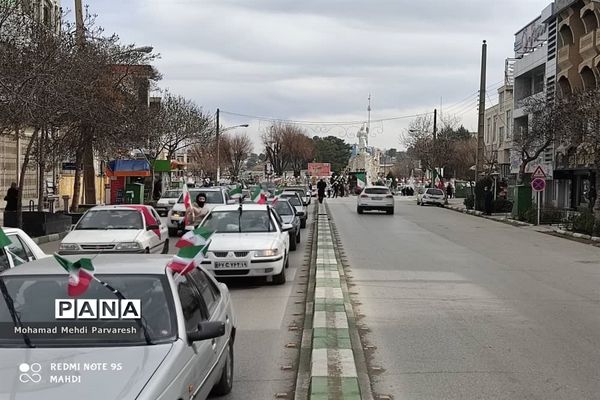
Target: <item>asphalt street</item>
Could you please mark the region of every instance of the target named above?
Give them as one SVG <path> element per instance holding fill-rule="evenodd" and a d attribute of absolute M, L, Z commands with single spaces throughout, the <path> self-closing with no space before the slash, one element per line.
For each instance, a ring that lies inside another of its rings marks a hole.
<path fill-rule="evenodd" d="M 296 377 L 298 353 L 301 339 L 302 316 L 304 315 L 305 288 L 307 280 L 307 266 L 303 266 L 308 234 L 312 220 L 310 216 L 307 227 L 301 231 L 302 238 L 297 250 L 291 253 L 290 265 L 287 271 L 287 282 L 281 286 L 276 286 L 261 280 L 222 280 L 229 285 L 238 321 L 238 328 L 234 350 L 235 365 L 233 390 L 231 394 L 218 399 L 230 400 L 271 399 L 277 394 L 291 394 L 294 388 Z M 52 242 L 39 246 L 49 254 L 57 251 L 59 242 Z M 170 238 L 170 254 L 176 254 L 175 242 L 177 238 Z"/>
<path fill-rule="evenodd" d="M 418 207 L 413 199 L 397 198 L 395 215 L 368 213 L 356 214 L 356 197 L 327 200 L 348 258 L 350 282 L 357 313 L 364 315 L 358 323 L 368 328 L 363 337 L 363 346 L 375 346 L 367 355 L 374 393 L 393 395 L 393 399 L 599 399 L 600 388 L 600 248 L 436 207 Z"/>

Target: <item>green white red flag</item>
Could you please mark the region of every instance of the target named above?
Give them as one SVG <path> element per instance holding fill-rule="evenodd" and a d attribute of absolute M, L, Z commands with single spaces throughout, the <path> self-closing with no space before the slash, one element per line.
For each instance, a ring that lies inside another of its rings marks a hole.
<path fill-rule="evenodd" d="M 94 277 L 94 268 L 91 259 L 87 258 L 82 258 L 74 262 L 73 262 L 54 253 L 54 257 L 58 262 L 69 274 L 69 282 L 67 292 L 69 297 L 78 297 L 85 293 Z"/>
<path fill-rule="evenodd" d="M 232 198 L 236 198 L 241 196 L 242 194 L 242 188 L 238 185 L 234 186 L 236 187 L 231 188 L 228 192 L 229 197 Z"/>
<path fill-rule="evenodd" d="M 0 228 L 0 247 L 4 247 L 9 245 L 11 244 L 11 240 L 8 237 L 4 232 L 2 228 Z"/>
<path fill-rule="evenodd" d="M 267 200 L 267 197 L 263 190 L 259 187 L 258 187 L 252 192 L 251 196 L 251 200 L 255 203 L 260 204 L 266 204 Z"/>
<path fill-rule="evenodd" d="M 176 248 L 181 248 L 193 246 L 204 246 L 215 231 L 200 226 L 200 227 L 186 233 L 180 238 L 176 244 Z"/>
<path fill-rule="evenodd" d="M 210 242 L 209 240 L 204 246 L 189 246 L 181 248 L 178 252 L 166 266 L 177 273 L 183 275 L 191 271 L 199 265 L 202 259 L 207 253 Z"/>

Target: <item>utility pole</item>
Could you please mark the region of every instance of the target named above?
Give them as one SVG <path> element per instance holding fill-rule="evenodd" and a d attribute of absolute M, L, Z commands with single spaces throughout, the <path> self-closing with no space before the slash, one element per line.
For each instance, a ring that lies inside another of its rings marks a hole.
<path fill-rule="evenodd" d="M 437 109 L 434 109 L 434 113 L 433 130 L 433 136 L 434 144 L 437 139 Z"/>
<path fill-rule="evenodd" d="M 431 187 L 435 187 L 435 177 L 438 173 L 436 164 L 437 164 L 438 155 L 436 150 L 437 140 L 437 109 L 434 109 L 433 130 L 433 139 L 432 143 L 433 147 L 433 167 L 435 176 L 433 176 L 433 178 L 431 182 Z"/>
<path fill-rule="evenodd" d="M 217 185 L 219 185 L 220 179 L 220 144 L 219 140 L 220 118 L 220 112 L 219 108 L 217 108 L 216 113 L 216 147 L 217 145 L 216 154 L 217 170 L 216 175 Z"/>
<path fill-rule="evenodd" d="M 366 131 L 367 132 L 366 143 L 367 147 L 369 145 L 368 141 L 370 132 L 371 112 L 371 95 L 369 92 L 368 103 L 368 109 L 367 107 L 368 115 L 368 119 Z"/>
<path fill-rule="evenodd" d="M 482 46 L 481 71 L 481 75 L 479 95 L 478 123 L 477 142 L 477 149 L 475 171 L 475 181 L 477 183 L 478 175 L 483 169 L 484 145 L 484 130 L 485 108 L 486 84 L 486 73 L 487 51 L 487 44 L 484 39 Z"/>
<path fill-rule="evenodd" d="M 82 0 L 75 0 L 75 6 L 76 28 L 76 32 L 77 42 L 80 47 L 83 46 L 85 38 L 84 35 L 84 28 L 83 13 Z"/>

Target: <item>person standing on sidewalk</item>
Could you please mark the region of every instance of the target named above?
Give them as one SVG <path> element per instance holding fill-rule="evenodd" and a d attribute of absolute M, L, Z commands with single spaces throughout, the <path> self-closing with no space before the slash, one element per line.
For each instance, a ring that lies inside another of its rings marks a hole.
<path fill-rule="evenodd" d="M 489 187 L 485 187 L 484 198 L 484 210 L 486 215 L 491 215 L 492 213 L 493 194 Z"/>
<path fill-rule="evenodd" d="M 452 199 L 453 197 L 453 188 L 450 182 L 448 182 L 446 189 L 447 199 Z"/>
<path fill-rule="evenodd" d="M 17 211 L 18 201 L 18 190 L 16 182 L 12 182 L 10 187 L 7 191 L 7 193 L 4 199 L 6 203 L 5 211 Z"/>

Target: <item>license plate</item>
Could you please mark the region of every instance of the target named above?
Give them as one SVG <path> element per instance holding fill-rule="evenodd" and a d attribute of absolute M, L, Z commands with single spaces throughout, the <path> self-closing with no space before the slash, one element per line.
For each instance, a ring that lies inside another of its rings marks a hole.
<path fill-rule="evenodd" d="M 373 200 L 381 200 L 384 198 L 380 197 L 372 197 Z"/>
<path fill-rule="evenodd" d="M 217 261 L 213 264 L 215 265 L 215 269 L 247 269 L 248 267 L 247 263 L 245 262 L 238 262 L 240 261 L 232 262 L 221 261 Z"/>

